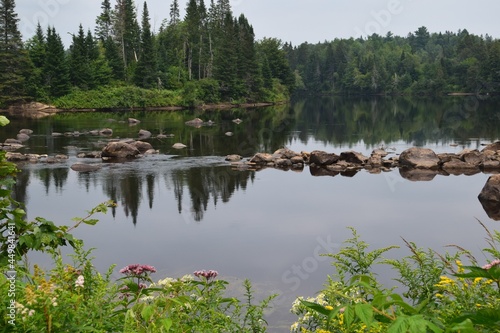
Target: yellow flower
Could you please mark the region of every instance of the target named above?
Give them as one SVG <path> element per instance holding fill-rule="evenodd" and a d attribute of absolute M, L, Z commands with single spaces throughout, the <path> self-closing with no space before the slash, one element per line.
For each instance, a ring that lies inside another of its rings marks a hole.
<path fill-rule="evenodd" d="M 329 305 L 328 305 L 324 307 L 326 308 L 325 309 L 330 311 L 333 310 L 333 307 Z"/>
<path fill-rule="evenodd" d="M 331 333 L 331 332 L 326 330 L 320 329 L 315 332 L 320 333 Z"/>

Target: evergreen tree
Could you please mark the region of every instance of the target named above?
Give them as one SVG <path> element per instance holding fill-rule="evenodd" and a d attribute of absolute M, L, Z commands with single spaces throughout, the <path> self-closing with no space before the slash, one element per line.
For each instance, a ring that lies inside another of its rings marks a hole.
<path fill-rule="evenodd" d="M 29 76 L 27 84 L 27 93 L 36 100 L 43 101 L 47 99 L 47 94 L 44 83 L 43 76 L 43 70 L 46 59 L 46 40 L 40 23 L 38 23 L 35 34 L 33 37 L 28 40 L 26 44 L 28 55 L 33 66 L 32 74 Z"/>
<path fill-rule="evenodd" d="M 186 31 L 185 41 L 186 53 L 186 63 L 188 74 L 188 79 L 191 80 L 194 78 L 198 79 L 200 78 L 199 67 L 199 57 L 198 50 L 200 46 L 199 44 L 200 34 L 200 14 L 198 8 L 197 0 L 189 0 L 186 10 L 186 14 L 184 19 Z"/>
<path fill-rule="evenodd" d="M 234 21 L 230 13 L 227 13 L 221 29 L 220 36 L 222 37 L 218 43 L 214 59 L 214 79 L 219 81 L 222 98 L 226 100 L 237 97 L 236 85 L 237 83 L 237 60 L 238 62 L 237 47 L 238 43 L 237 40 L 236 29 Z"/>
<path fill-rule="evenodd" d="M 19 20 L 15 11 L 15 0 L 1 0 L 0 3 L 0 104 L 4 105 L 7 104 L 20 101 L 27 98 L 25 90 L 25 80 L 30 69 L 30 65 L 27 51 L 23 47 L 21 35 L 18 29 L 18 22 Z"/>
<path fill-rule="evenodd" d="M 60 97 L 70 92 L 70 83 L 69 68 L 68 66 L 64 48 L 61 38 L 57 33 L 54 27 L 48 27 L 46 41 L 46 57 L 43 71 L 45 84 L 48 92 L 49 97 Z"/>
<path fill-rule="evenodd" d="M 112 22 L 113 12 L 111 7 L 110 0 L 103 0 L 101 7 L 102 11 L 100 15 L 96 19 L 95 36 L 102 42 L 103 42 L 112 36 Z"/>
<path fill-rule="evenodd" d="M 129 77 L 128 73 L 133 72 L 135 64 L 138 59 L 138 55 L 140 47 L 140 28 L 136 17 L 134 1 L 132 0 L 117 0 L 114 13 L 113 24 L 115 35 L 114 37 L 118 44 L 127 78 Z"/>
<path fill-rule="evenodd" d="M 151 30 L 148 7 L 146 2 L 144 2 L 142 21 L 141 44 L 140 52 L 138 62 L 135 71 L 134 82 L 137 86 L 145 88 L 152 88 L 158 86 L 157 77 L 157 66 L 156 55 L 154 45 L 154 39 Z"/>
<path fill-rule="evenodd" d="M 73 36 L 72 40 L 72 44 L 69 49 L 69 68 L 71 84 L 79 88 L 86 90 L 91 88 L 91 79 L 90 59 L 88 58 L 85 35 L 82 25 L 80 23 L 78 34 Z"/>
<path fill-rule="evenodd" d="M 238 58 L 238 63 L 237 67 L 238 71 L 238 78 L 241 82 L 243 87 L 242 95 L 248 97 L 260 91 L 261 85 L 261 79 L 259 75 L 259 68 L 255 46 L 255 37 L 253 28 L 249 23 L 246 17 L 241 13 L 237 23 L 238 31 L 238 46 L 237 50 Z"/>
<path fill-rule="evenodd" d="M 179 5 L 177 0 L 173 0 L 172 5 L 171 3 L 169 17 L 170 17 L 169 22 L 170 25 L 178 25 L 176 24 L 180 23 L 180 12 Z"/>

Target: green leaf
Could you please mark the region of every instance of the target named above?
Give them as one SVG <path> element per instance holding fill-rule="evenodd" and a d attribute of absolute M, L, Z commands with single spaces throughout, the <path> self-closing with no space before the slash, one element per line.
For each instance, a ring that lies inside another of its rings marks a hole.
<path fill-rule="evenodd" d="M 4 116 L 0 116 L 0 126 L 5 126 L 9 124 L 10 123 L 9 119 Z"/>
<path fill-rule="evenodd" d="M 369 304 L 357 303 L 354 308 L 356 314 L 365 325 L 369 328 L 371 325 L 373 321 L 373 309 L 371 305 Z"/>
<path fill-rule="evenodd" d="M 355 319 L 356 314 L 354 310 L 353 306 L 346 306 L 343 315 L 344 313 L 344 319 L 346 327 L 350 327 L 354 321 Z"/>
<path fill-rule="evenodd" d="M 324 307 L 323 306 L 316 303 L 301 300 L 301 303 L 308 308 L 326 316 L 328 316 L 329 315 L 331 310 L 329 310 Z"/>
<path fill-rule="evenodd" d="M 473 324 L 471 320 L 469 319 L 467 319 L 451 327 L 451 331 L 453 332 L 468 333 L 478 333 L 477 329 L 476 331 Z"/>
<path fill-rule="evenodd" d="M 390 326 L 387 331 L 387 333 L 407 333 L 409 328 L 408 321 L 407 323 L 407 318 L 403 316 L 401 316 L 397 318 Z"/>
<path fill-rule="evenodd" d="M 88 225 L 96 225 L 99 220 L 97 219 L 90 219 L 86 220 L 83 220 L 83 224 L 84 223 Z"/>
<path fill-rule="evenodd" d="M 172 320 L 169 318 L 162 318 L 160 321 L 162 327 L 168 332 L 170 329 L 172 325 Z"/>
<path fill-rule="evenodd" d="M 145 306 L 141 312 L 141 315 L 143 319 L 147 322 L 149 322 L 150 319 L 154 312 L 154 308 L 151 306 Z"/>

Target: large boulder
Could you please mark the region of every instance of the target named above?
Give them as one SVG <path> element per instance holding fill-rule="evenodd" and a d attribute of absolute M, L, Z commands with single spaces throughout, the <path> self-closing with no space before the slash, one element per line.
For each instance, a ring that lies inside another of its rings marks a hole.
<path fill-rule="evenodd" d="M 489 217 L 495 220 L 500 220 L 500 175 L 496 174 L 489 177 L 486 183 L 478 196 L 479 200 Z"/>
<path fill-rule="evenodd" d="M 132 141 L 134 142 L 130 142 L 129 144 L 135 147 L 139 150 L 139 152 L 143 154 L 144 153 L 149 150 L 153 149 L 152 145 L 150 143 L 141 141 Z"/>
<path fill-rule="evenodd" d="M 482 152 L 491 151 L 496 152 L 500 150 L 500 141 L 496 141 L 496 142 L 486 145 L 481 151 Z"/>
<path fill-rule="evenodd" d="M 399 157 L 399 162 L 401 166 L 413 168 L 428 169 L 435 169 L 439 167 L 440 159 L 433 150 L 426 148 L 412 147 L 402 152 Z"/>
<path fill-rule="evenodd" d="M 314 164 L 320 166 L 326 165 L 330 165 L 336 163 L 340 158 L 339 156 L 334 153 L 328 153 L 324 151 L 320 151 L 316 150 L 310 153 L 309 159 L 309 163 Z"/>
<path fill-rule="evenodd" d="M 102 158 L 110 158 L 129 159 L 137 157 L 140 153 L 139 149 L 133 145 L 122 141 L 116 142 L 111 142 L 106 145 L 103 149 L 101 154 Z"/>
<path fill-rule="evenodd" d="M 349 163 L 360 164 L 364 164 L 368 161 L 368 157 L 367 157 L 362 154 L 358 152 L 352 151 L 348 151 L 346 152 L 342 152 L 340 155 L 340 159 Z"/>

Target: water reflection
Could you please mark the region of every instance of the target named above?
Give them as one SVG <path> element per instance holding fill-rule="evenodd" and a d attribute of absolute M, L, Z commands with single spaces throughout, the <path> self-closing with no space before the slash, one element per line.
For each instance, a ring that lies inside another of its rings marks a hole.
<path fill-rule="evenodd" d="M 228 154 L 238 154 L 248 157 L 257 152 L 271 152 L 282 146 L 292 146 L 299 142 L 306 147 L 313 140 L 326 145 L 350 147 L 363 142 L 368 149 L 404 141 L 407 145 L 423 146 L 438 142 L 443 146 L 453 142 L 464 147 L 478 148 L 481 138 L 489 140 L 499 137 L 498 101 L 470 96 L 439 99 L 419 99 L 383 98 L 353 99 L 324 97 L 299 100 L 290 105 L 248 110 L 210 111 L 103 113 L 92 114 L 80 113 L 62 114 L 46 119 L 37 120 L 15 119 L 2 135 L 6 138 L 12 137 L 22 128 L 31 128 L 35 132 L 22 152 L 55 154 L 64 153 L 71 155 L 68 164 L 74 163 L 78 151 L 94 150 L 107 139 L 84 134 L 92 129 L 107 127 L 113 130 L 113 137 L 136 137 L 138 129 L 146 129 L 156 134 L 172 133 L 173 139 L 148 139 L 154 148 L 160 150 L 160 157 L 152 157 L 128 163 L 106 164 L 100 173 L 78 173 L 78 181 L 87 191 L 96 186 L 101 187 L 106 197 L 119 203 L 127 217 L 131 217 L 134 224 L 138 223 L 140 206 L 145 203 L 151 210 L 155 203 L 155 191 L 159 190 L 161 180 L 175 195 L 178 212 L 182 214 L 188 212 L 195 221 L 201 222 L 209 202 L 228 202 L 235 191 L 245 190 L 249 181 L 253 181 L 256 172 L 230 169 L 222 158 Z M 46 195 L 50 195 L 51 186 L 58 193 L 66 188 L 70 170 L 67 165 L 40 165 L 24 167 L 16 185 L 15 195 L 18 201 L 27 202 L 29 198 L 27 191 L 32 177 L 43 183 Z M 431 181 L 438 173 L 434 171 L 400 169 L 402 178 L 413 181 Z M 353 177 L 357 171 L 339 173 L 319 168 L 309 168 L 312 176 L 342 176 Z M 213 121 L 213 125 L 196 128 L 184 125 L 186 121 L 195 117 Z M 170 146 L 176 141 L 185 142 L 189 148 L 181 151 L 173 151 Z M 83 135 L 54 137 L 51 132 L 77 131 Z M 140 125 L 131 126 L 123 120 L 129 118 L 141 119 Z M 183 207 L 184 199 L 189 199 L 190 208 Z M 235 117 L 243 120 L 241 124 L 234 124 Z M 229 131 L 235 135 L 229 137 L 224 134 Z"/>

